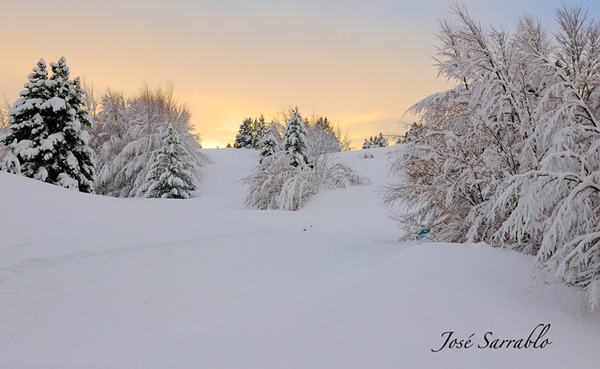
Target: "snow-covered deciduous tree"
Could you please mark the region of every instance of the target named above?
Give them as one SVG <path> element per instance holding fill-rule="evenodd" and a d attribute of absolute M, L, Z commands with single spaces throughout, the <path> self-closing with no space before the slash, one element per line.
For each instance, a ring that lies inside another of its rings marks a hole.
<path fill-rule="evenodd" d="M 26 89 L 20 94 L 21 98 L 16 101 L 9 113 L 9 133 L 3 137 L 4 143 L 8 146 L 11 152 L 6 156 L 3 166 L 6 170 L 19 173 L 32 178 L 85 192 L 93 192 L 94 170 L 95 164 L 92 150 L 88 145 L 89 135 L 86 129 L 90 128 L 93 123 L 84 99 L 84 94 L 79 77 L 69 81 L 70 72 L 64 57 L 56 63 L 51 63 L 52 76 L 48 78 L 47 65 L 42 58 L 28 77 L 29 82 L 24 85 Z"/>
<path fill-rule="evenodd" d="M 307 124 L 307 131 L 308 141 L 310 144 L 309 150 L 310 152 L 310 156 L 317 157 L 321 155 L 342 151 L 339 140 L 334 129 L 330 123 L 327 117 L 320 117 L 314 116 Z"/>
<path fill-rule="evenodd" d="M 99 114 L 101 118 L 97 149 L 101 152 L 101 173 L 95 187 L 104 194 L 121 197 L 132 197 L 140 195 L 139 189 L 145 184 L 148 172 L 153 163 L 153 159 L 163 143 L 161 132 L 171 126 L 178 132 L 182 147 L 190 161 L 190 170 L 197 178 L 201 178 L 201 167 L 211 162 L 210 158 L 201 152 L 197 135 L 192 133 L 189 110 L 175 101 L 172 86 L 165 89 L 159 88 L 152 90 L 145 85 L 137 96 L 125 101 L 120 93 L 108 93 L 102 100 L 102 109 Z"/>
<path fill-rule="evenodd" d="M 8 147 L 3 143 L 3 138 L 8 132 L 8 113 L 11 107 L 9 102 L 5 95 L 0 102 L 0 170 L 2 165 L 3 159 L 8 155 L 9 151 Z"/>
<path fill-rule="evenodd" d="M 192 197 L 195 190 L 197 190 L 200 179 L 190 170 L 190 166 L 191 159 L 184 149 L 179 135 L 171 125 L 163 131 L 162 140 L 162 145 L 154 155 L 152 164 L 149 169 L 145 181 L 147 182 L 138 190 L 138 195 L 149 198 L 169 198 L 186 199 Z"/>
<path fill-rule="evenodd" d="M 278 150 L 262 157 L 256 170 L 243 180 L 244 184 L 249 186 L 246 204 L 249 208 L 264 209 L 297 210 L 303 206 L 308 198 L 322 189 L 342 188 L 355 184 L 370 184 L 370 181 L 347 166 L 336 162 L 330 153 L 326 153 L 326 148 L 319 148 L 316 144 L 311 142 L 303 118 L 296 107 L 288 120 L 284 136 Z"/>
<path fill-rule="evenodd" d="M 92 137 L 90 141 L 90 145 L 96 153 L 96 180 L 94 184 L 96 193 L 104 195 L 119 196 L 121 191 L 121 185 L 114 181 L 113 162 L 117 156 L 127 144 L 127 132 L 129 128 L 129 112 L 127 106 L 127 101 L 122 93 L 107 89 L 106 93 L 101 97 L 99 104 L 99 111 L 96 118 L 96 123 L 91 132 Z"/>
<path fill-rule="evenodd" d="M 600 24 L 580 7 L 563 6 L 556 13 L 559 29 L 552 39 L 537 20 L 527 16 L 521 17 L 514 34 L 496 30 L 486 32 L 468 14 L 464 7 L 455 3 L 451 9 L 456 21 L 442 20 L 438 35 L 443 45 L 438 50 L 438 65 L 441 75 L 457 83 L 454 89 L 432 95 L 413 106 L 410 110 L 420 116 L 421 131 L 419 136 L 393 153 L 392 173 L 400 180 L 386 188 L 382 195 L 389 206 L 397 205 L 396 217 L 410 236 L 422 229 L 431 229 L 431 238 L 446 241 L 484 241 L 497 246 L 507 246 L 535 255 L 540 272 L 537 279 L 543 281 L 559 281 L 580 288 L 581 297 L 587 306 L 595 309 L 600 298 L 600 130 L 598 117 L 600 102 Z"/>

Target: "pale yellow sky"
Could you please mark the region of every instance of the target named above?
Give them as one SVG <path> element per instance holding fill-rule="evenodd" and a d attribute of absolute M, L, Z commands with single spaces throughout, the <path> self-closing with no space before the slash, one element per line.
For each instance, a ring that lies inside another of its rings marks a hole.
<path fill-rule="evenodd" d="M 353 147 L 360 148 L 363 138 L 380 133 L 399 133 L 403 131 L 400 119 L 410 123 L 412 117 L 402 117 L 408 107 L 427 95 L 447 88 L 445 81 L 437 79 L 433 59 L 437 19 L 442 16 L 446 1 L 430 0 L 415 1 L 395 0 L 347 1 L 321 0 L 189 1 L 121 0 L 98 1 L 64 0 L 45 1 L 33 0 L 12 1 L 0 0 L 0 93 L 14 101 L 40 56 L 50 63 L 65 55 L 73 76 L 82 76 L 100 94 L 108 87 L 132 96 L 145 81 L 150 87 L 173 82 L 177 99 L 191 108 L 193 125 L 203 138 L 204 147 L 224 146 L 233 142 L 240 123 L 246 117 L 256 117 L 261 114 L 268 118 L 291 106 L 298 106 L 303 115 L 326 115 L 354 138 Z M 552 23 L 552 11 L 561 1 L 509 1 L 473 0 L 465 2 L 477 19 L 497 25 L 510 23 L 523 11 L 540 15 L 547 23 Z M 589 8 L 597 5 L 582 1 Z"/>

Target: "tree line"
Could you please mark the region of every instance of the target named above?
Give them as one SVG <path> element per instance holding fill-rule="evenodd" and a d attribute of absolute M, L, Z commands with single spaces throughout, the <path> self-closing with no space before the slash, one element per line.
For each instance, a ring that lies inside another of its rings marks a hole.
<path fill-rule="evenodd" d="M 199 137 L 192 133 L 189 110 L 175 101 L 172 87 L 151 89 L 145 85 L 136 96 L 127 99 L 120 93 L 108 89 L 98 102 L 91 91 L 86 93 L 79 78 L 72 79 L 64 57 L 56 63 L 50 63 L 51 76 L 45 61 L 41 59 L 31 73 L 18 100 L 10 107 L 5 100 L 0 109 L 0 151 L 1 157 L 0 169 L 83 192 L 122 197 L 158 197 L 189 198 L 198 187 L 201 177 L 200 167 L 210 162 L 210 158 L 200 151 Z"/>

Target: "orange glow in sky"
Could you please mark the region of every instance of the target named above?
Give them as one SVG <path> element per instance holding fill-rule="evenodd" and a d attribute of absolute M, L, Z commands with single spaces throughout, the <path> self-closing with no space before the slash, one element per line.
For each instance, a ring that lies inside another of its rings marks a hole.
<path fill-rule="evenodd" d="M 410 123 L 413 117 L 404 116 L 406 110 L 425 96 L 447 88 L 445 81 L 438 79 L 433 59 L 437 22 L 446 8 L 446 1 L 430 0 L 415 1 L 395 0 L 353 1 L 315 0 L 196 1 L 114 0 L 92 2 L 67 0 L 41 1 L 0 1 L 0 37 L 2 48 L 0 63 L 0 93 L 15 101 L 28 75 L 41 56 L 50 64 L 65 55 L 73 77 L 80 76 L 99 94 L 109 87 L 132 97 L 145 81 L 151 87 L 173 83 L 177 100 L 188 105 L 192 113 L 192 122 L 203 138 L 204 147 L 222 147 L 233 142 L 240 124 L 245 117 L 256 117 L 262 114 L 268 119 L 290 106 L 298 106 L 301 113 L 328 116 L 354 139 L 353 146 L 360 149 L 363 138 L 380 133 L 400 133 L 404 131 L 401 120 Z M 552 10 L 561 4 L 561 0 L 539 1 L 509 1 L 464 1 L 481 23 L 511 26 L 522 11 L 541 16 L 547 24 L 553 22 Z M 597 14 L 599 6 L 590 1 L 576 1 Z"/>

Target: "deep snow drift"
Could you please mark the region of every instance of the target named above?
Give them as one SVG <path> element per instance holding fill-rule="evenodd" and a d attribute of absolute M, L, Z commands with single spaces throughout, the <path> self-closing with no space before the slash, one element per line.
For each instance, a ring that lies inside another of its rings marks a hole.
<path fill-rule="evenodd" d="M 530 289 L 532 257 L 483 245 L 465 244 L 397 243 L 399 232 L 373 193 L 387 178 L 385 149 L 371 149 L 372 160 L 358 157 L 366 151 L 341 153 L 339 159 L 372 180 L 372 185 L 319 193 L 299 212 L 245 210 L 244 205 L 245 188 L 239 182 L 257 162 L 258 154 L 251 150 L 206 150 L 216 163 L 204 168 L 205 179 L 197 198 L 186 200 L 144 199 L 119 199 L 83 194 L 0 172 L 0 207 L 4 212 L 0 225 L 0 368 L 479 368 L 534 368 L 597 367 L 600 360 L 600 313 L 578 314 L 574 302 L 575 291 L 563 287 Z M 543 338 L 553 342 L 542 348 L 477 348 L 495 339 L 526 339 L 538 324 L 551 324 Z M 446 348 L 433 353 L 443 345 L 448 331 L 461 341 L 471 337 L 474 345 L 468 349 Z"/>

